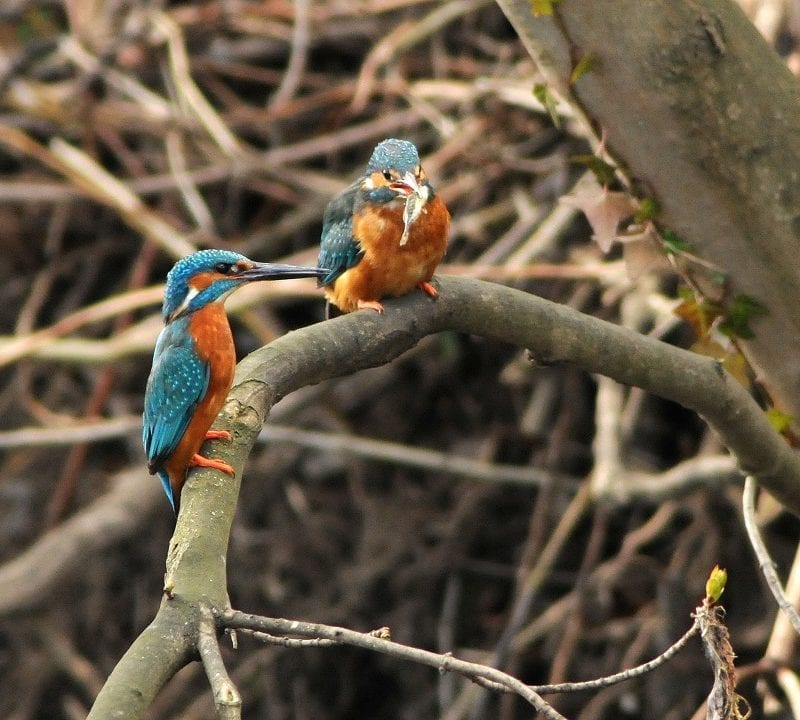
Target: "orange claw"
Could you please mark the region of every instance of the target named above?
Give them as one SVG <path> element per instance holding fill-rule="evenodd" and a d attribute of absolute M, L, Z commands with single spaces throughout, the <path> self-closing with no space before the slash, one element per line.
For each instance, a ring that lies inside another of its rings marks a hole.
<path fill-rule="evenodd" d="M 235 475 L 234 469 L 228 464 L 221 460 L 212 458 L 207 458 L 199 454 L 194 454 L 189 463 L 189 467 L 198 467 L 213 468 L 232 476 Z"/>
<path fill-rule="evenodd" d="M 439 293 L 437 289 L 429 282 L 423 281 L 418 284 L 419 289 L 420 289 L 432 298 L 436 298 Z"/>
<path fill-rule="evenodd" d="M 383 313 L 384 309 L 383 305 L 378 301 L 371 301 L 358 299 L 357 304 L 357 309 L 370 309 L 375 311 L 379 313 Z"/>
<path fill-rule="evenodd" d="M 205 435 L 205 440 L 210 440 L 221 439 L 229 441 L 233 439 L 229 431 L 222 430 L 208 430 Z"/>

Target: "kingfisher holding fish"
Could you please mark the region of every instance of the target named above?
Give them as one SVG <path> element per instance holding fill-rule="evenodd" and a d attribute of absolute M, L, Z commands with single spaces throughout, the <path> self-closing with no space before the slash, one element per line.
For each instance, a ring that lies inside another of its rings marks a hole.
<path fill-rule="evenodd" d="M 383 313 L 382 298 L 402 296 L 418 288 L 434 299 L 439 293 L 430 281 L 447 248 L 450 215 L 440 196 L 435 193 L 422 167 L 416 145 L 406 140 L 386 139 L 375 147 L 367 166 L 365 174 L 331 200 L 324 213 L 321 243 L 318 265 L 330 270 L 317 281 L 325 290 L 326 299 L 344 313 L 366 308 Z"/>

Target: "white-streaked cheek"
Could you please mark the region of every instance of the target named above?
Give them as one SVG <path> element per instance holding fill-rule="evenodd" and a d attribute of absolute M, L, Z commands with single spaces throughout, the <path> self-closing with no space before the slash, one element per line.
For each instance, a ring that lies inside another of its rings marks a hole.
<path fill-rule="evenodd" d="M 189 305 L 194 298 L 198 295 L 200 291 L 196 288 L 190 285 L 183 301 L 181 304 L 173 314 L 173 317 L 177 317 L 181 315 L 188 309 Z"/>

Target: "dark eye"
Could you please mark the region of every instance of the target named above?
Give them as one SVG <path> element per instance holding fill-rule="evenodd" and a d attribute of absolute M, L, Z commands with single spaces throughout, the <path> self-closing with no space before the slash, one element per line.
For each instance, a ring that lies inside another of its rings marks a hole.
<path fill-rule="evenodd" d="M 231 272 L 233 265 L 234 264 L 222 262 L 216 264 L 215 267 L 216 272 L 227 275 Z"/>
<path fill-rule="evenodd" d="M 391 172 L 387 170 L 382 173 L 383 176 L 385 180 L 390 182 L 394 179 Z"/>

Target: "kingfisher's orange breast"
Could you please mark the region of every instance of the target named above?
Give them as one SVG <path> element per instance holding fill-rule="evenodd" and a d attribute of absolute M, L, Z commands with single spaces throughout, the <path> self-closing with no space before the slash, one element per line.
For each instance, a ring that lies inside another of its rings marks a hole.
<path fill-rule="evenodd" d="M 332 302 L 344 312 L 355 310 L 359 301 L 379 300 L 383 297 L 405 295 L 421 283 L 429 281 L 446 252 L 451 215 L 439 197 L 435 196 L 426 205 L 412 226 L 405 244 L 400 244 L 403 228 L 402 210 L 370 207 L 353 217 L 353 234 L 365 254 L 356 266 L 345 271 L 327 292 Z"/>
<path fill-rule="evenodd" d="M 187 469 L 192 458 L 199 450 L 205 439 L 206 433 L 213 423 L 223 404 L 232 385 L 236 360 L 233 339 L 228 320 L 221 302 L 214 302 L 197 311 L 192 316 L 188 327 L 194 340 L 194 348 L 198 355 L 209 364 L 210 374 L 207 393 L 199 403 L 186 431 L 165 466 L 174 488 L 176 480 L 181 485 Z"/>

